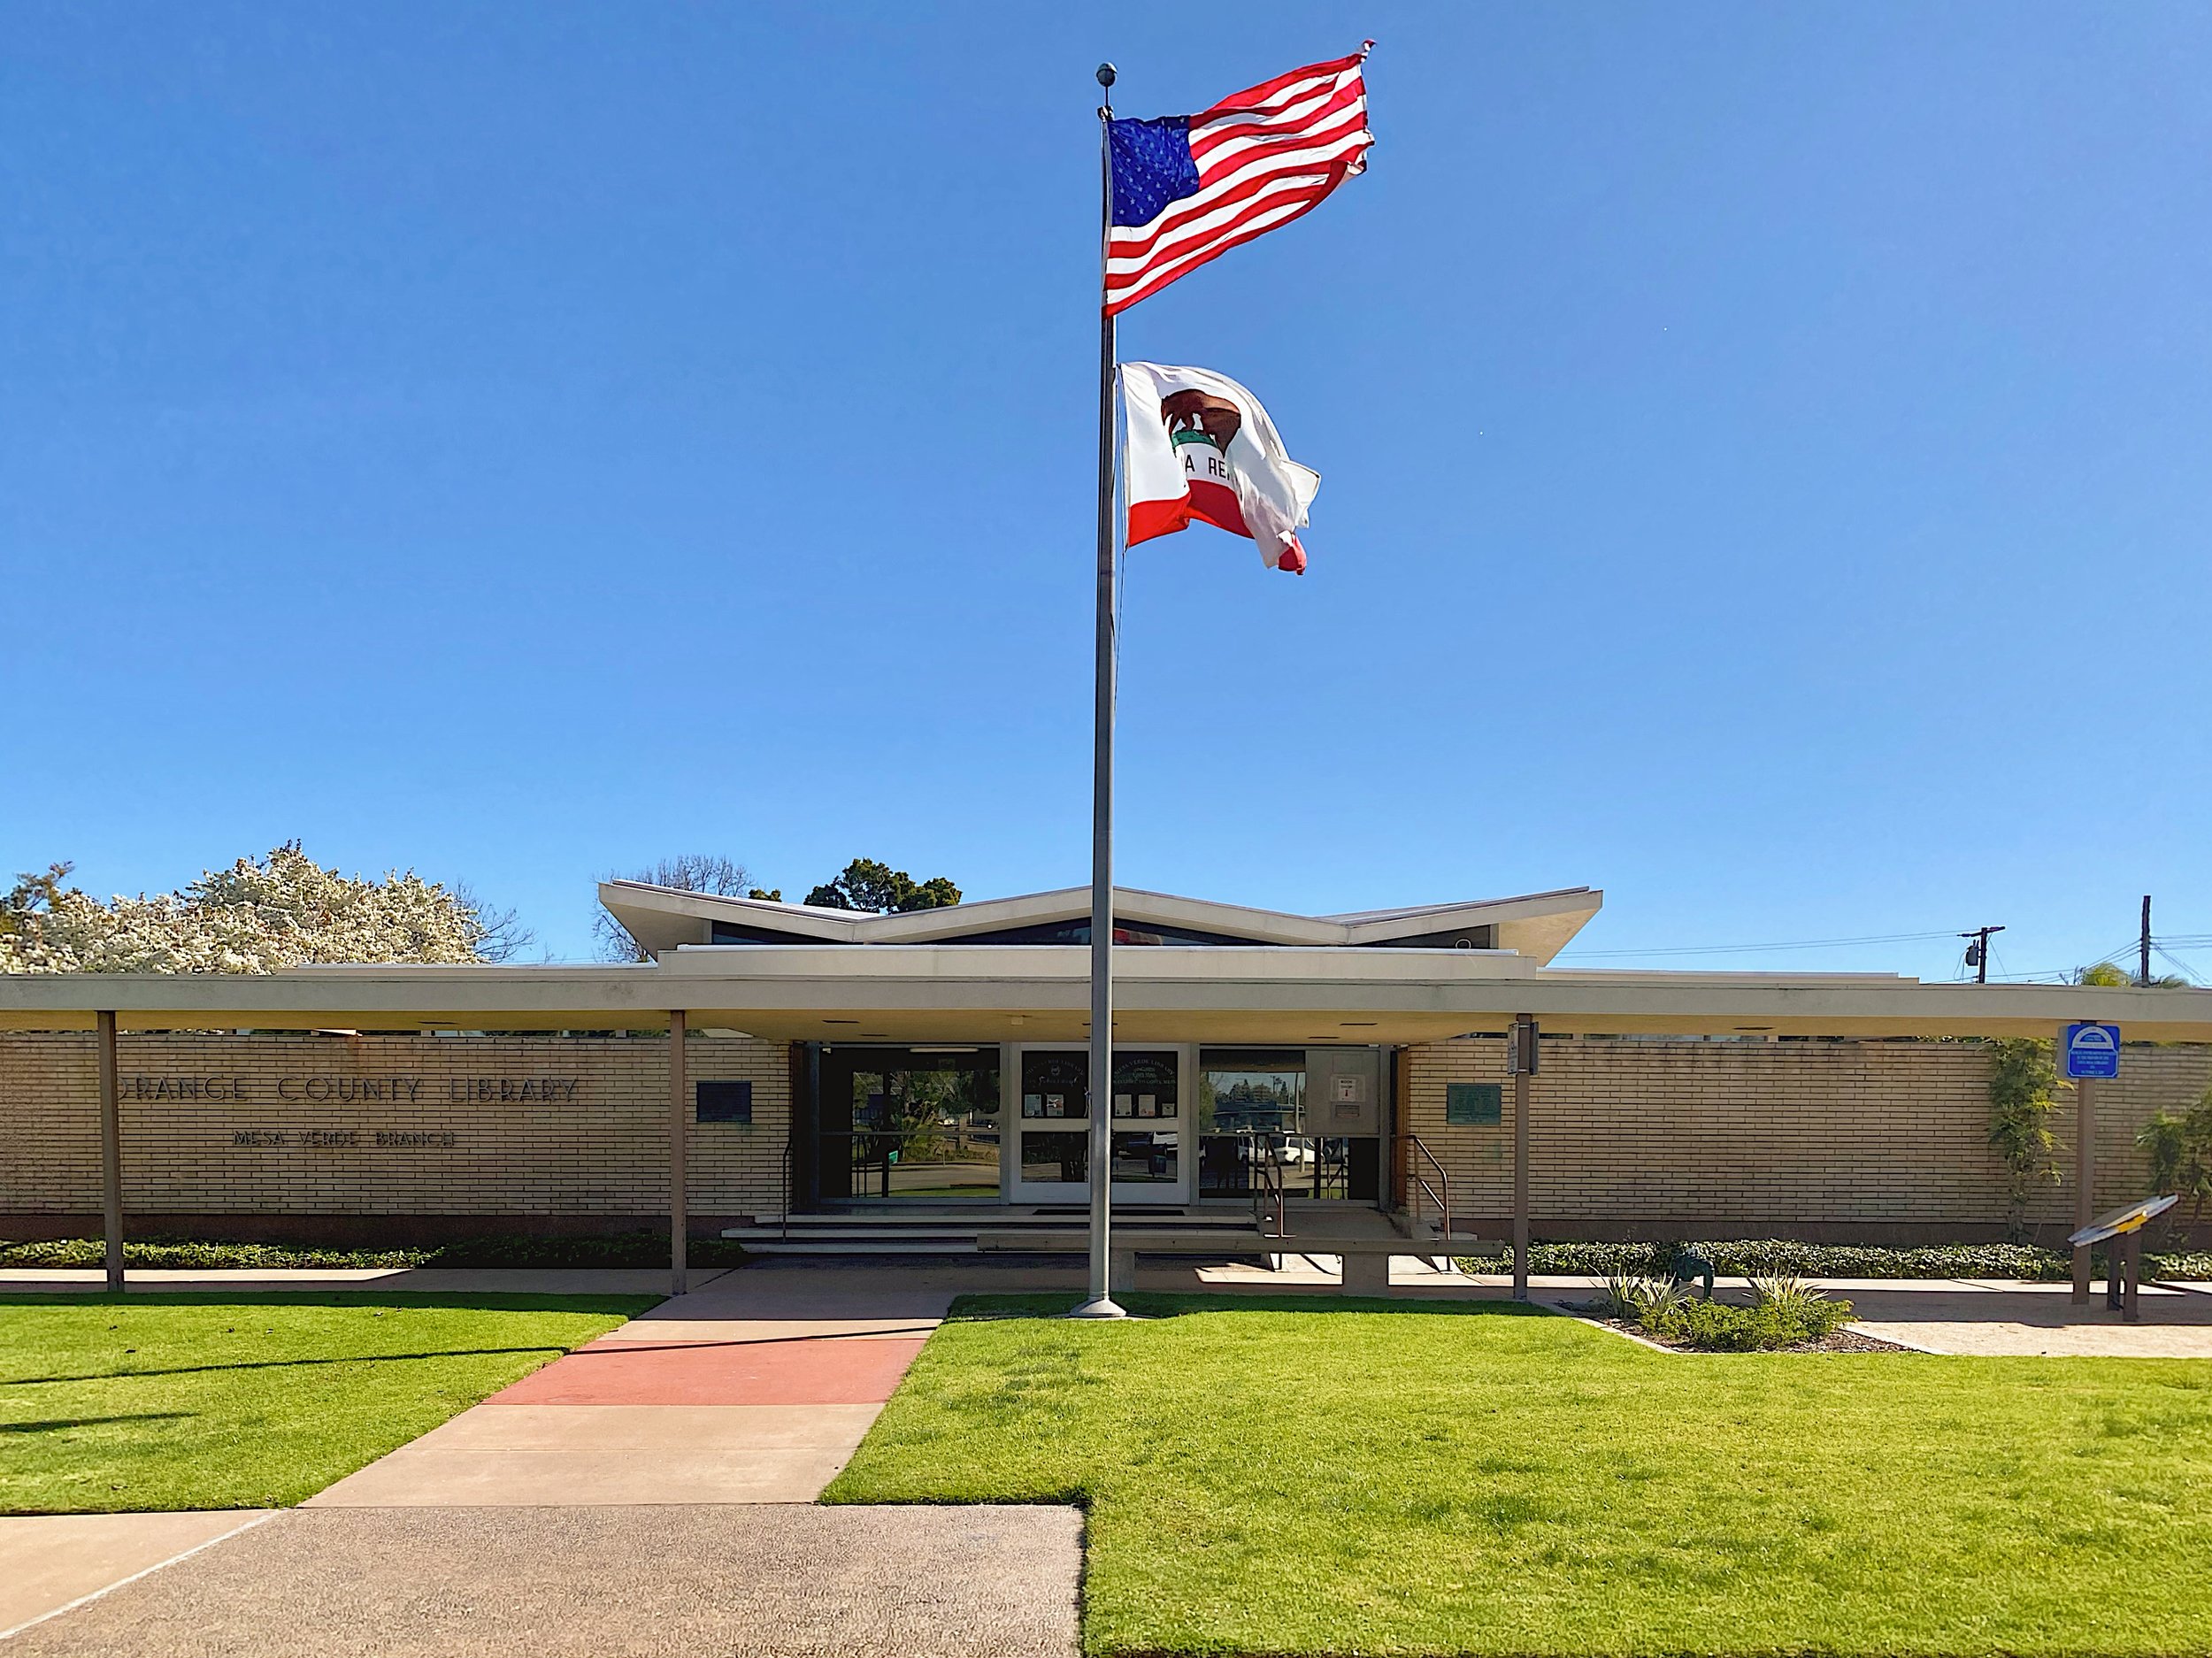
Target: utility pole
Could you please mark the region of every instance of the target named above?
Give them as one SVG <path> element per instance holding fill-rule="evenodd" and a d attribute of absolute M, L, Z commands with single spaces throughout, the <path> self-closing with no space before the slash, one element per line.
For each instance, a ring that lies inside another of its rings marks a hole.
<path fill-rule="evenodd" d="M 2139 944 L 2139 986 L 2148 987 L 2151 983 L 2151 956 L 2152 948 L 2151 918 L 2152 899 L 2151 894 L 2145 894 L 2141 900 Z"/>
<path fill-rule="evenodd" d="M 2006 930 L 2003 925 L 1988 925 L 1957 935 L 1970 940 L 1965 954 L 1965 964 L 1977 969 L 1977 984 L 1987 984 L 1989 939 L 1996 932 Z"/>

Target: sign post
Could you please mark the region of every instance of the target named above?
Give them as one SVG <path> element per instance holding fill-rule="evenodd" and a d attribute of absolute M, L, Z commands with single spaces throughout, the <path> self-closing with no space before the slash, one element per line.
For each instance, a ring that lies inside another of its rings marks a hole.
<path fill-rule="evenodd" d="M 2076 1224 L 2078 1231 L 2090 1229 L 2094 1220 L 2094 1086 L 2097 1081 L 2117 1078 L 2120 1048 L 2119 1026 L 2086 1021 L 2062 1025 L 2058 1037 L 2062 1075 L 2075 1084 L 2078 1105 L 2075 1135 L 2076 1194 Z M 2071 1301 L 2084 1305 L 2090 1300 L 2091 1245 L 2077 1242 L 2073 1251 Z"/>
<path fill-rule="evenodd" d="M 1523 1301 L 1529 1300 L 1530 1204 L 1529 1183 L 1531 1079 L 1539 1065 L 1538 1026 L 1532 1015 L 1517 1015 L 1508 1034 L 1508 1068 L 1514 1082 L 1513 1168 L 1513 1299 Z"/>

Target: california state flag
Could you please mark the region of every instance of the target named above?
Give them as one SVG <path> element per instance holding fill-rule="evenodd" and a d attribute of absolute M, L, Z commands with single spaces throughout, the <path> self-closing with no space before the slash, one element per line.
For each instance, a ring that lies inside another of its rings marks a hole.
<path fill-rule="evenodd" d="M 1136 362 L 1121 365 L 1124 433 L 1123 473 L 1129 545 L 1179 531 L 1196 520 L 1256 541 L 1267 567 L 1302 574 L 1307 559 L 1297 538 L 1319 484 L 1318 474 L 1290 459 L 1266 411 L 1244 387 L 1209 370 Z"/>

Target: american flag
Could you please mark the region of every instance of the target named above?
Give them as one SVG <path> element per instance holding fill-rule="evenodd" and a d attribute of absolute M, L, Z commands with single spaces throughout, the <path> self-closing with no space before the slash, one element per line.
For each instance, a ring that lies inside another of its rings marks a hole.
<path fill-rule="evenodd" d="M 1363 75 L 1365 49 L 1348 58 L 1300 68 L 1232 96 L 1197 115 L 1108 123 L 1113 207 L 1106 251 L 1104 303 L 1109 315 L 1125 309 L 1218 255 L 1307 212 L 1347 178 L 1362 172 L 1371 142 Z"/>

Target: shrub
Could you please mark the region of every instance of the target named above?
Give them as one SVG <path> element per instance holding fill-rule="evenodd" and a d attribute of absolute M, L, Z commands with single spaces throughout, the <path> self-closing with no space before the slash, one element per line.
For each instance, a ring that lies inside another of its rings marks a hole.
<path fill-rule="evenodd" d="M 1695 1242 L 1537 1242 L 1530 1247 L 1530 1266 L 1533 1273 L 1604 1277 L 1618 1274 L 1671 1275 L 1685 1248 L 1694 1248 L 1724 1275 L 1745 1277 L 1785 1274 L 1808 1278 L 1980 1278 L 2063 1282 L 2071 1273 L 2069 1255 L 2029 1245 L 2005 1243 L 1961 1244 L 1907 1248 L 1807 1243 L 1786 1239 Z M 1496 1263 L 1469 1262 L 1467 1271 L 1496 1271 Z M 2212 1276 L 2212 1272 L 2168 1270 L 2166 1277 Z M 2154 1277 L 2153 1257 L 2146 1255 L 2146 1275 Z"/>
<path fill-rule="evenodd" d="M 433 1247 L 375 1249 L 350 1249 L 257 1242 L 157 1238 L 127 1240 L 124 1252 L 127 1268 L 184 1270 L 413 1268 L 417 1267 L 646 1268 L 666 1265 L 669 1247 L 666 1233 L 638 1232 L 592 1236 L 487 1235 Z M 0 1242 L 0 1268 L 100 1267 L 104 1262 L 104 1245 L 96 1238 L 26 1242 Z M 717 1236 L 694 1236 L 688 1243 L 688 1258 L 699 1266 L 735 1266 L 747 1259 L 740 1244 Z"/>
<path fill-rule="evenodd" d="M 2025 1241 L 2025 1211 L 2033 1186 L 2044 1180 L 2056 1185 L 2061 1177 L 2053 1156 L 2056 1141 L 2049 1125 L 2057 1080 L 2050 1042 L 2021 1037 L 1992 1042 L 1993 1068 L 1988 1086 L 1991 1112 L 1987 1140 L 2006 1167 L 2008 1231 L 2015 1242 Z"/>
<path fill-rule="evenodd" d="M 1634 1323 L 1663 1315 L 1688 1298 L 1682 1286 L 1671 1278 L 1646 1277 L 1624 1273 L 1609 1277 L 1595 1305 L 1601 1316 Z"/>
<path fill-rule="evenodd" d="M 1853 1309 L 1848 1301 L 1827 1299 L 1808 1286 L 1798 1286 L 1799 1296 L 1790 1300 L 1764 1300 L 1748 1309 L 1718 1301 L 1684 1300 L 1668 1310 L 1640 1321 L 1643 1328 L 1655 1335 L 1701 1351 L 1736 1352 L 1786 1348 L 1826 1337 L 1851 1318 Z"/>

